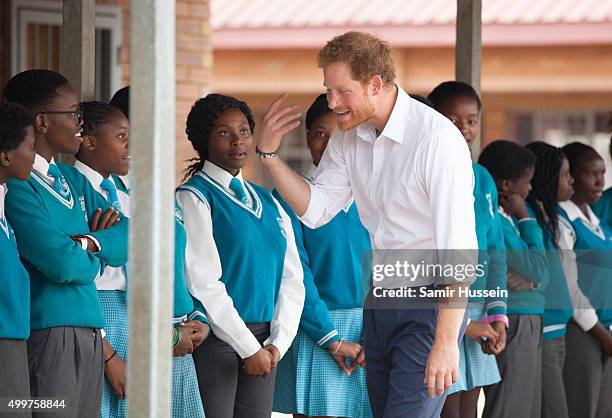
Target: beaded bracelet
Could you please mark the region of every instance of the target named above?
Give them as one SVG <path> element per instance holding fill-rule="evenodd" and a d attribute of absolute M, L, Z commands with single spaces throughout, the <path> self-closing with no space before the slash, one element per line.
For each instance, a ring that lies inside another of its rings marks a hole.
<path fill-rule="evenodd" d="M 270 159 L 276 157 L 278 154 L 278 148 L 276 151 L 270 152 L 265 152 L 261 151 L 256 145 L 255 150 L 256 154 L 259 158 L 264 159 Z"/>

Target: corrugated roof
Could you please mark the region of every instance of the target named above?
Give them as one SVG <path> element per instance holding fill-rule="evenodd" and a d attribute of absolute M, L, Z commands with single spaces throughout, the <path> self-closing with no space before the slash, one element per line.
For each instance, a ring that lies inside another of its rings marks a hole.
<path fill-rule="evenodd" d="M 211 0 L 211 15 L 213 30 L 353 27 L 405 26 L 454 25 L 456 11 L 456 0 Z M 482 0 L 482 17 L 484 25 L 500 24 L 505 25 L 519 24 L 600 23 L 612 23 L 612 0 Z"/>

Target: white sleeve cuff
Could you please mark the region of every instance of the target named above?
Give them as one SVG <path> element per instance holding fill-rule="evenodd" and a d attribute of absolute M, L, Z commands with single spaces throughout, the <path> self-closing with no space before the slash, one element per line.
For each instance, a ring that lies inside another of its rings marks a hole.
<path fill-rule="evenodd" d="M 92 235 L 85 235 L 85 237 L 89 238 L 93 241 L 97 248 L 97 251 L 94 252 L 97 253 L 101 251 L 102 249 L 100 244 L 98 240 Z"/>
<path fill-rule="evenodd" d="M 597 324 L 598 320 L 596 312 L 592 309 L 575 309 L 573 316 L 574 321 L 579 325 L 582 330 L 586 332 L 593 328 Z"/>
<path fill-rule="evenodd" d="M 315 228 L 317 224 L 322 216 L 325 207 L 324 202 L 324 197 L 322 192 L 315 186 L 309 182 L 308 184 L 310 188 L 310 199 L 308 207 L 305 213 L 300 217 L 299 216 L 300 221 L 310 228 Z"/>

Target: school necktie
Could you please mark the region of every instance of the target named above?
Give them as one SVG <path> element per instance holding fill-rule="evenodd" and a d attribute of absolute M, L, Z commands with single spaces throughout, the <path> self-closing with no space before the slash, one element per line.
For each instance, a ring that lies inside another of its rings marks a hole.
<path fill-rule="evenodd" d="M 233 179 L 230 182 L 229 187 L 234 193 L 237 199 L 241 201 L 243 203 L 248 206 L 250 206 L 248 197 L 247 196 L 243 186 L 239 179 L 235 178 L 231 178 Z"/>
<path fill-rule="evenodd" d="M 100 187 L 107 192 L 107 200 L 111 206 L 113 206 L 117 210 L 121 210 L 121 204 L 118 197 L 116 185 L 109 179 L 107 178 L 102 180 Z"/>
<path fill-rule="evenodd" d="M 66 199 L 70 197 L 70 190 L 66 181 L 63 175 L 57 165 L 53 164 L 49 164 L 47 175 L 55 179 L 54 180 L 53 189 L 61 196 Z"/>

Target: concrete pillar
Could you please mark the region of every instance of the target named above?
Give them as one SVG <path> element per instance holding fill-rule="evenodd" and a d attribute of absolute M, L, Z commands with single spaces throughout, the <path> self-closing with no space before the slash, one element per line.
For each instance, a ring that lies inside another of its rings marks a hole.
<path fill-rule="evenodd" d="M 63 0 L 63 17 L 61 33 L 60 71 L 80 93 L 82 101 L 94 100 L 95 96 L 95 0 Z"/>
<path fill-rule="evenodd" d="M 129 306 L 128 401 L 128 417 L 170 417 L 171 385 L 171 322 L 173 299 L 174 248 L 175 95 L 175 0 L 131 0 L 130 83 L 130 137 L 132 161 L 131 178 L 131 213 L 138 214 L 130 219 Z"/>

